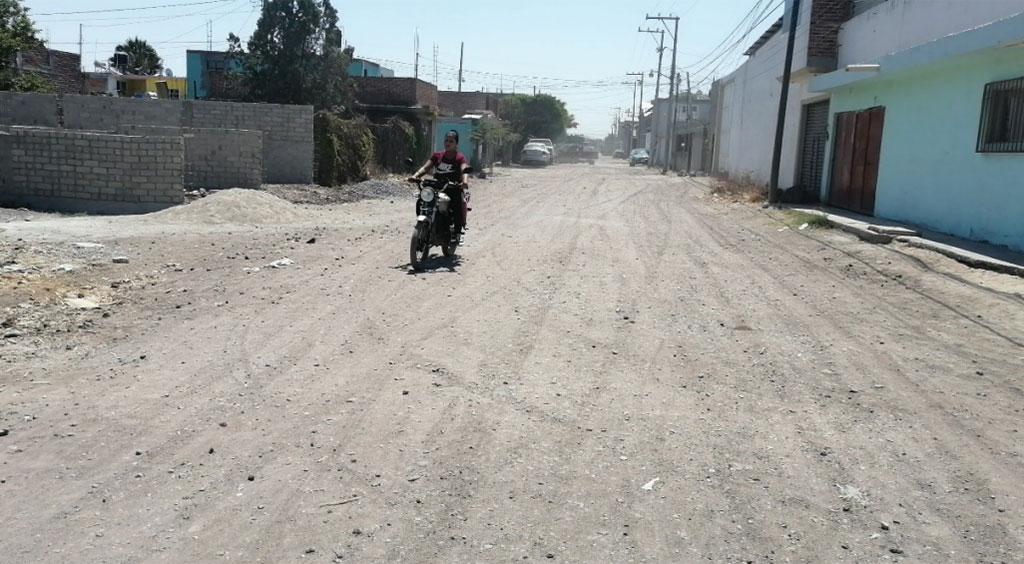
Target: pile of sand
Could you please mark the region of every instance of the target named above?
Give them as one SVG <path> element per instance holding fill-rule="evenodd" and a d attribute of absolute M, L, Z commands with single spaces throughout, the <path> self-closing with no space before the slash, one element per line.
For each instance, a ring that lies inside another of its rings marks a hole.
<path fill-rule="evenodd" d="M 218 224 L 284 224 L 307 218 L 309 212 L 278 197 L 259 190 L 237 188 L 213 192 L 207 196 L 191 203 L 148 214 L 146 218 L 161 223 Z"/>

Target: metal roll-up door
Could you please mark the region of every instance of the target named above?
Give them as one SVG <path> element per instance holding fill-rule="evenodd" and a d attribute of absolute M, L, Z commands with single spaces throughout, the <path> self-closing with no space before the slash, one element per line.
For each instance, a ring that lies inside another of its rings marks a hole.
<path fill-rule="evenodd" d="M 804 113 L 804 134 L 802 143 L 800 185 L 805 190 L 816 195 L 820 192 L 824 167 L 828 135 L 829 100 L 820 102 L 806 105 Z"/>

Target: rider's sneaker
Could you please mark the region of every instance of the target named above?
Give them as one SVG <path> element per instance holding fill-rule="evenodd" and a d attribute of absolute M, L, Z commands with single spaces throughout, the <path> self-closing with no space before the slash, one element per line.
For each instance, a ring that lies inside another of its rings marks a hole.
<path fill-rule="evenodd" d="M 460 234 L 458 238 L 459 245 L 465 245 L 465 243 L 466 239 L 464 234 Z"/>

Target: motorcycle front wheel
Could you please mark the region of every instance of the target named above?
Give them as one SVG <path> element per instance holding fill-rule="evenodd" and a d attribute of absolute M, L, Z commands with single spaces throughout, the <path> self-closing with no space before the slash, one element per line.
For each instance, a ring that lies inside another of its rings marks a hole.
<path fill-rule="evenodd" d="M 415 228 L 412 234 L 410 244 L 410 263 L 413 269 L 417 271 L 422 271 L 429 252 L 429 242 L 425 240 L 421 237 L 420 228 Z"/>
<path fill-rule="evenodd" d="M 441 245 L 442 252 L 444 257 L 449 258 L 455 255 L 456 250 L 458 245 L 457 241 L 456 243 L 449 243 Z"/>

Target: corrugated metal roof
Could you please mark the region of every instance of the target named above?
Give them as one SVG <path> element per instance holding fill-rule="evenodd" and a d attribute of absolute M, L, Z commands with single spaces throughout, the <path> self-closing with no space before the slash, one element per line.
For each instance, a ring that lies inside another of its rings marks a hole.
<path fill-rule="evenodd" d="M 749 56 L 754 54 L 777 33 L 780 31 L 783 25 L 783 18 L 781 17 L 771 26 L 770 26 L 754 44 L 744 52 L 744 55 Z"/>

